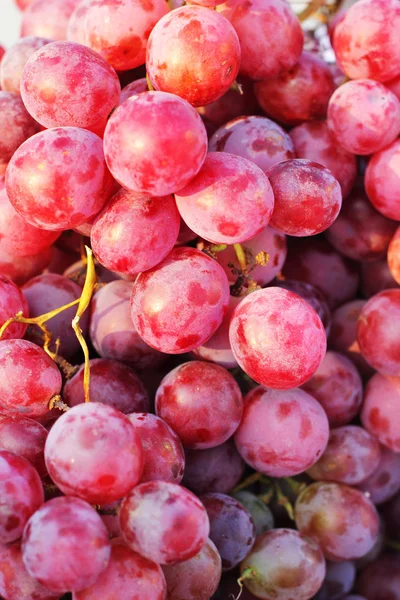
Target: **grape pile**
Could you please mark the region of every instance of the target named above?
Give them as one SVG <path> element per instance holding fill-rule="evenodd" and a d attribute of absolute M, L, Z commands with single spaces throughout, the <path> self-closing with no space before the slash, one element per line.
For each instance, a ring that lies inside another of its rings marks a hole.
<path fill-rule="evenodd" d="M 400 600 L 400 0 L 351 0 L 345 3 L 323 0 L 307 4 L 278 0 L 14 0 L 21 12 L 21 38 L 7 50 L 0 46 L 0 600 Z"/>

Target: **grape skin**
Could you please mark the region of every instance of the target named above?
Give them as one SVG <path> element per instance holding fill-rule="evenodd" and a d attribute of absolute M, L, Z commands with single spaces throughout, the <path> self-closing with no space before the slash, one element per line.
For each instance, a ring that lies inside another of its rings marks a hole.
<path fill-rule="evenodd" d="M 15 151 L 19 148 L 22 143 L 38 131 L 38 127 L 31 115 L 27 111 L 21 98 L 18 94 L 0 90 L 0 165 L 4 165 L 8 163 L 12 157 Z"/>
<path fill-rule="evenodd" d="M 30 4 L 23 13 L 20 33 L 22 37 L 25 36 L 37 36 L 54 40 L 65 40 L 67 36 L 67 30 L 69 18 L 81 0 L 31 0 Z"/>
<path fill-rule="evenodd" d="M 378 152 L 373 155 L 368 164 L 365 175 L 365 188 L 369 199 L 376 209 L 378 211 L 386 217 L 397 221 L 400 220 L 400 205 L 396 191 L 398 184 L 400 169 L 400 141 L 396 140 L 389 146 Z"/>
<path fill-rule="evenodd" d="M 398 287 L 399 285 L 394 279 L 393 275 L 397 278 L 399 277 L 397 273 L 396 256 L 397 252 L 396 243 L 396 232 L 392 239 L 393 244 L 389 244 L 387 261 L 386 259 L 370 263 L 363 263 L 361 266 L 361 288 L 362 294 L 365 298 L 369 298 L 386 289 Z M 390 267 L 388 263 L 390 260 Z"/>
<path fill-rule="evenodd" d="M 48 433 L 44 426 L 32 419 L 19 415 L 9 415 L 5 413 L 0 413 L 0 447 L 4 449 L 28 460 L 33 466 L 41 477 L 45 476 L 47 472 L 44 462 L 44 448 Z"/>
<path fill-rule="evenodd" d="M 54 255 L 54 247 L 47 247 L 39 253 L 26 256 L 17 256 L 12 253 L 6 252 L 1 250 L 1 243 L 0 246 L 0 272 L 15 283 L 20 286 L 24 284 L 32 278 L 41 273 L 49 266 Z"/>
<path fill-rule="evenodd" d="M 324 582 L 317 595 L 315 600 L 339 600 L 343 598 L 343 594 L 346 594 L 352 590 L 356 576 L 356 569 L 353 561 L 342 561 L 340 562 L 327 562 L 326 567 L 326 574 Z"/>
<path fill-rule="evenodd" d="M 358 486 L 360 490 L 368 494 L 374 504 L 379 505 L 389 500 L 397 494 L 400 490 L 400 455 L 383 446 L 382 445 L 380 462 L 373 473 Z"/>
<path fill-rule="evenodd" d="M 398 554 L 384 554 L 374 562 L 368 566 L 368 568 L 363 570 L 356 585 L 356 591 L 363 595 L 367 600 L 374 599 L 385 598 L 389 600 L 399 600 L 400 580 L 399 568 L 400 562 Z"/>
<path fill-rule="evenodd" d="M 127 99 L 140 93 L 149 91 L 147 80 L 145 77 L 135 80 L 124 87 L 121 91 L 120 100 L 120 105 L 127 100 Z"/>
<path fill-rule="evenodd" d="M 400 378 L 396 377 L 389 377 L 385 376 L 380 373 L 376 373 L 369 381 L 365 391 L 364 402 L 361 414 L 361 419 L 365 428 L 371 433 L 376 436 L 379 442 L 394 452 L 400 452 L 400 416 L 398 411 L 398 407 L 400 390 Z"/>
<path fill-rule="evenodd" d="M 323 324 L 327 335 L 329 335 L 331 324 L 331 312 L 324 296 L 318 289 L 311 284 L 296 280 L 287 279 L 276 282 L 276 286 L 283 288 L 296 294 L 308 302 L 317 313 Z"/>
<path fill-rule="evenodd" d="M 28 304 L 21 290 L 8 278 L 0 274 L 0 326 L 20 312 L 25 317 L 29 317 L 29 309 Z M 28 325 L 21 323 L 12 323 L 7 327 L 2 336 L 2 340 L 14 338 L 22 338 L 26 331 Z"/>
<path fill-rule="evenodd" d="M 39 49 L 53 40 L 40 37 L 28 36 L 20 39 L 8 49 L 1 60 L 0 69 L 0 85 L 2 90 L 19 94 L 20 92 L 20 83 L 22 72 L 28 59 Z"/>

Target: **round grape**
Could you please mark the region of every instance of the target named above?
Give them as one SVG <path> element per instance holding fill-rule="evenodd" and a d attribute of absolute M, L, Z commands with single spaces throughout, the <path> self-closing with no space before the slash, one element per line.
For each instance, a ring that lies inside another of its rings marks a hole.
<path fill-rule="evenodd" d="M 328 562 L 326 566 L 326 576 L 324 582 L 317 595 L 315 600 L 339 600 L 343 599 L 343 595 L 351 591 L 355 582 L 356 574 L 356 569 L 353 561 L 342 561 L 340 562 Z"/>
<path fill-rule="evenodd" d="M 20 313 L 25 317 L 29 317 L 29 309 L 28 304 L 24 295 L 17 285 L 7 278 L 0 274 L 0 325 L 2 325 L 9 319 L 19 313 Z M 5 330 L 2 336 L 2 340 L 14 338 L 22 338 L 26 332 L 27 325 L 22 323 L 11 323 Z"/>
<path fill-rule="evenodd" d="M 356 591 L 368 600 L 377 600 L 381 599 L 394 600 L 399 600 L 400 596 L 400 558 L 398 554 L 384 554 L 365 569 L 361 573 L 356 586 Z"/>
<path fill-rule="evenodd" d="M 389 243 L 388 253 L 388 257 L 382 260 L 371 262 L 361 264 L 361 290 L 364 297 L 369 298 L 386 289 L 400 287 L 393 277 L 394 274 L 398 279 L 396 260 L 396 253 L 397 255 L 396 242 L 397 239 L 396 232 L 392 239 L 392 247 Z M 390 260 L 390 268 L 388 263 Z"/>
<path fill-rule="evenodd" d="M 400 220 L 400 204 L 397 193 L 398 182 L 400 175 L 400 140 L 396 140 L 391 145 L 376 153 L 370 160 L 367 167 L 365 175 L 365 188 L 369 199 L 376 209 L 387 218 L 396 220 Z"/>
<path fill-rule="evenodd" d="M 357 487 L 368 495 L 374 504 L 378 505 L 388 501 L 400 491 L 400 454 L 393 452 L 382 445 L 380 461 L 373 473 Z"/>
<path fill-rule="evenodd" d="M 242 504 L 250 514 L 255 525 L 256 537 L 274 528 L 274 515 L 266 504 L 256 495 L 246 490 L 242 490 L 233 493 L 232 496 Z"/>
<path fill-rule="evenodd" d="M 38 125 L 27 111 L 19 95 L 15 93 L 0 90 L 0 166 L 9 162 L 15 152 L 23 142 L 33 135 L 38 132 Z"/>
<path fill-rule="evenodd" d="M 396 377 L 387 377 L 377 372 L 369 381 L 366 388 L 361 417 L 364 427 L 374 435 L 385 446 L 394 452 L 400 452 L 400 416 L 398 410 L 398 406 L 400 395 L 400 378 Z"/>
<path fill-rule="evenodd" d="M 323 294 L 315 287 L 311 284 L 296 280 L 285 279 L 281 281 L 276 281 L 276 286 L 292 292 L 296 294 L 308 302 L 317 313 L 321 320 L 328 336 L 329 335 L 331 324 L 331 311 Z"/>
<path fill-rule="evenodd" d="M 8 49 L 1 60 L 0 71 L 0 81 L 1 89 L 9 92 L 20 93 L 20 82 L 23 69 L 27 61 L 38 49 L 51 42 L 51 40 L 39 37 L 29 36 L 20 39 Z"/>
<path fill-rule="evenodd" d="M 30 4 L 23 13 L 21 27 L 21 36 L 37 36 L 54 40 L 65 40 L 67 36 L 67 32 L 68 22 L 73 12 L 81 0 L 30 0 Z"/>
<path fill-rule="evenodd" d="M 34 420 L 26 417 L 14 415 L 9 415 L 5 413 L 0 413 L 0 448 L 4 449 L 28 460 L 42 477 L 47 473 L 44 462 L 44 448 L 48 433 L 46 429 L 41 424 Z"/>

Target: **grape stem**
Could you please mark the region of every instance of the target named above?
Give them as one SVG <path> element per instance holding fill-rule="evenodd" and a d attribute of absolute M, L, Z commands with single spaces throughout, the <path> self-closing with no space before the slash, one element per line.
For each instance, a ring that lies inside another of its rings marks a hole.
<path fill-rule="evenodd" d="M 243 581 L 250 578 L 254 577 L 257 573 L 251 567 L 247 567 L 243 572 L 241 576 L 237 581 L 238 585 L 239 585 L 240 589 L 239 593 L 235 600 L 239 600 L 243 592 Z"/>
<path fill-rule="evenodd" d="M 235 243 L 237 244 L 233 244 L 237 259 L 239 263 L 241 269 L 245 274 L 247 271 L 247 265 L 246 256 L 243 247 L 240 243 Z"/>
<path fill-rule="evenodd" d="M 155 91 L 150 79 L 149 75 L 148 74 L 147 72 L 146 74 L 146 78 L 147 84 L 149 91 Z"/>
<path fill-rule="evenodd" d="M 286 511 L 290 519 L 294 521 L 294 516 L 293 507 L 289 500 L 288 499 L 283 493 L 277 481 L 275 481 L 274 484 L 277 502 L 286 509 Z"/>
<path fill-rule="evenodd" d="M 57 394 L 50 399 L 49 406 L 49 410 L 53 410 L 51 409 L 56 408 L 64 412 L 68 411 L 70 407 L 63 401 L 61 395 Z"/>

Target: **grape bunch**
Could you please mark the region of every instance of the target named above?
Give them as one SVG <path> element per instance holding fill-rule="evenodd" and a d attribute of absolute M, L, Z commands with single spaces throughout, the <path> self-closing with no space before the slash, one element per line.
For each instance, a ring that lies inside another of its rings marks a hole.
<path fill-rule="evenodd" d="M 13 46 L 0 50 L 0 599 L 14 600 L 400 600 L 400 0 L 354 0 L 345 3 L 323 0 L 304 5 L 278 0 L 14 0 L 21 12 L 21 37 Z"/>

